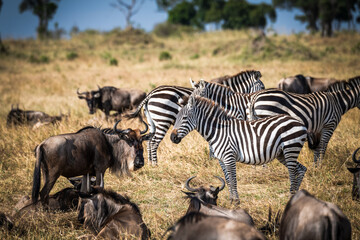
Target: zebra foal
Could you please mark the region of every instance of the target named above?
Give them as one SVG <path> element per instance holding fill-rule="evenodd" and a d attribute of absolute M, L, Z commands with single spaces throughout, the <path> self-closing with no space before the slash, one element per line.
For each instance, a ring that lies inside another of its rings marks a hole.
<path fill-rule="evenodd" d="M 139 105 L 134 112 L 125 116 L 130 119 L 138 116 L 143 108 L 150 128 L 150 132 L 153 136 L 148 143 L 148 154 L 150 162 L 155 165 L 157 164 L 157 151 L 158 147 L 171 125 L 175 122 L 177 113 L 180 111 L 182 102 L 189 97 L 193 90 L 192 88 L 181 87 L 177 86 L 159 86 L 151 91 Z M 250 70 L 241 72 L 233 76 L 216 79 L 216 82 L 228 87 L 234 91 L 237 91 L 246 93 L 255 92 L 265 88 L 264 85 L 260 79 L 261 75 L 260 71 Z"/>
<path fill-rule="evenodd" d="M 230 200 L 239 200 L 237 189 L 236 172 L 236 161 L 247 164 L 258 165 L 262 165 L 271 161 L 276 158 L 288 169 L 290 181 L 290 193 L 295 193 L 299 188 L 307 168 L 297 161 L 298 156 L 307 138 L 307 131 L 303 124 L 290 116 L 280 115 L 253 121 L 244 121 L 229 116 L 227 112 L 216 103 L 208 99 L 201 97 L 192 95 L 185 106 L 179 111 L 171 136 L 171 141 L 178 144 L 188 133 L 195 129 L 202 135 L 212 148 L 214 157 L 218 159 L 225 176 L 226 181 L 229 188 L 230 196 Z"/>
<path fill-rule="evenodd" d="M 314 163 L 321 162 L 324 157 L 325 152 L 330 139 L 339 123 L 343 114 L 355 107 L 360 108 L 360 76 L 347 80 L 338 82 L 330 86 L 326 92 L 316 92 L 308 94 L 297 94 L 276 89 L 266 89 L 253 94 L 248 108 L 249 112 L 248 119 L 252 120 L 279 114 L 287 114 L 303 122 L 309 133 L 309 147 L 314 150 Z"/>

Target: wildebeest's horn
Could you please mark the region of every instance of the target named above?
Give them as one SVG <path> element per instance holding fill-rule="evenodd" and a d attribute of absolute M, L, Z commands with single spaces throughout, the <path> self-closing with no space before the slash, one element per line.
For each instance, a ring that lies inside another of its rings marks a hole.
<path fill-rule="evenodd" d="M 189 185 L 190 181 L 197 176 L 191 176 L 193 177 L 188 178 L 185 183 L 185 185 L 186 189 L 192 192 L 196 192 L 199 190 L 197 189 L 191 188 Z"/>
<path fill-rule="evenodd" d="M 214 176 L 217 178 L 222 182 L 222 185 L 219 189 L 219 191 L 223 190 L 225 186 L 225 181 L 223 180 L 224 179 L 218 176 Z"/>
<path fill-rule="evenodd" d="M 144 124 L 145 126 L 145 130 L 144 131 L 140 131 L 140 133 L 141 135 L 146 133 L 148 130 L 148 126 L 146 122 L 141 118 L 141 120 Z"/>
<path fill-rule="evenodd" d="M 86 93 L 87 92 L 83 92 L 81 93 L 79 92 L 79 88 L 77 88 L 77 93 L 78 95 L 82 95 Z"/>
<path fill-rule="evenodd" d="M 101 89 L 99 85 L 98 85 L 97 85 L 99 92 Z"/>
<path fill-rule="evenodd" d="M 116 133 L 119 134 L 125 134 L 129 132 L 129 129 L 123 130 L 118 130 L 117 127 L 118 124 L 121 120 L 122 119 L 118 120 L 115 124 L 113 128 Z"/>
<path fill-rule="evenodd" d="M 360 158 L 358 159 L 356 159 L 356 153 L 360 150 L 360 146 L 358 149 L 356 149 L 352 155 L 352 159 L 355 163 L 360 164 Z"/>

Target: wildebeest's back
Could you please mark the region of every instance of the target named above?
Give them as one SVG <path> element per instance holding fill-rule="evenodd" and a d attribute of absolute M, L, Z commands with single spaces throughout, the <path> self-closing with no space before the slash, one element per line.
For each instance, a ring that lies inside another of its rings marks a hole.
<path fill-rule="evenodd" d="M 294 239 L 298 240 L 303 239 L 303 240 L 308 239 L 318 240 L 327 239 L 351 239 L 351 226 L 349 221 L 337 206 L 331 203 L 321 201 L 315 198 L 303 190 L 301 190 L 290 200 L 286 207 L 281 221 L 280 230 L 280 239 Z"/>
<path fill-rule="evenodd" d="M 94 166 L 99 165 L 104 167 L 103 172 L 109 164 L 105 163 L 112 161 L 110 147 L 106 139 L 101 131 L 95 128 L 89 128 L 76 133 L 66 134 L 54 136 L 47 139 L 41 144 L 39 145 L 44 149 L 45 159 L 48 163 L 48 166 L 52 166 L 57 169 L 57 173 L 65 177 L 72 177 L 82 175 L 89 173 L 94 174 L 95 172 Z M 103 162 L 103 164 L 96 164 L 98 160 Z"/>

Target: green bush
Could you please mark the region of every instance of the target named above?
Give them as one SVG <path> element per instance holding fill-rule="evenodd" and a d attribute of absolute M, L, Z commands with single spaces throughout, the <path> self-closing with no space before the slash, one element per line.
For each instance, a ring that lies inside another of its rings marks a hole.
<path fill-rule="evenodd" d="M 195 27 L 179 25 L 166 22 L 163 23 L 157 24 L 154 28 L 153 32 L 156 36 L 161 37 L 179 36 L 183 33 L 191 34 L 192 33 L 200 31 L 194 28 Z"/>
<path fill-rule="evenodd" d="M 66 54 L 67 61 L 68 60 L 72 60 L 78 57 L 78 54 L 75 52 L 71 52 L 73 51 L 69 52 Z"/>
<path fill-rule="evenodd" d="M 195 53 L 197 54 L 195 54 L 191 56 L 190 55 L 190 59 L 194 60 L 192 59 L 198 59 L 200 57 L 199 54 Z"/>
<path fill-rule="evenodd" d="M 161 61 L 165 60 L 169 60 L 173 58 L 172 57 L 170 53 L 166 51 L 164 51 L 160 53 L 159 60 Z"/>
<path fill-rule="evenodd" d="M 353 54 L 360 53 L 360 42 L 356 43 L 352 48 L 352 52 L 355 53 Z"/>
<path fill-rule="evenodd" d="M 112 66 L 117 66 L 118 64 L 118 62 L 116 58 L 112 57 L 109 59 L 109 64 Z"/>
<path fill-rule="evenodd" d="M 29 62 L 34 63 L 49 63 L 50 61 L 49 57 L 45 55 L 36 56 L 36 55 L 31 54 L 29 57 Z"/>

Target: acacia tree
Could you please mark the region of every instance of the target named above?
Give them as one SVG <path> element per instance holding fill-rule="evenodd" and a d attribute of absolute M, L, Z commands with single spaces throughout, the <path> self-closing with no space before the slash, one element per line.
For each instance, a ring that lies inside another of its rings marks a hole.
<path fill-rule="evenodd" d="M 30 11 L 39 18 L 39 24 L 37 28 L 37 32 L 39 40 L 40 39 L 45 39 L 48 35 L 48 23 L 53 17 L 56 11 L 58 6 L 59 5 L 55 4 L 61 0 L 22 0 L 22 1 L 19 6 L 19 10 L 21 14 L 22 13 L 26 11 Z"/>
<path fill-rule="evenodd" d="M 113 7 L 119 10 L 124 14 L 126 22 L 126 28 L 132 28 L 132 24 L 131 19 L 135 14 L 137 14 L 143 4 L 145 0 L 130 0 L 130 3 L 127 2 L 129 1 L 121 0 L 117 0 L 117 1 L 110 4 Z"/>
<path fill-rule="evenodd" d="M 339 27 L 342 22 L 348 22 L 349 26 L 353 22 L 354 14 L 356 11 L 356 4 L 359 8 L 360 4 L 360 0 L 341 0 L 343 1 L 335 0 L 272 0 L 274 7 L 276 7 L 291 10 L 289 9 L 296 8 L 302 11 L 303 15 L 296 15 L 295 19 L 307 24 L 307 28 L 312 32 L 318 31 L 320 25 L 322 36 L 331 36 L 333 32 L 333 26 L 334 22 L 337 22 Z"/>
<path fill-rule="evenodd" d="M 1 35 L 0 36 L 0 53 L 6 53 L 7 51 L 5 47 L 2 42 Z M 2 8 L 3 3 L 3 2 L 4 1 L 0 0 L 0 13 Z"/>

